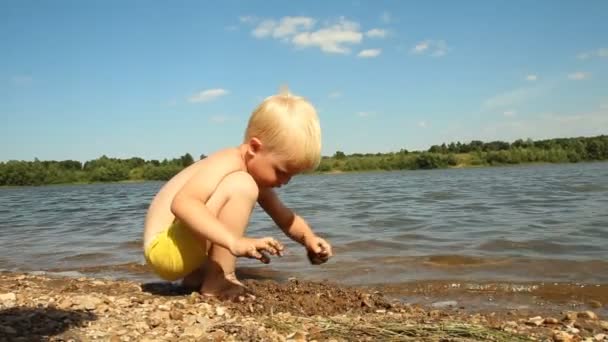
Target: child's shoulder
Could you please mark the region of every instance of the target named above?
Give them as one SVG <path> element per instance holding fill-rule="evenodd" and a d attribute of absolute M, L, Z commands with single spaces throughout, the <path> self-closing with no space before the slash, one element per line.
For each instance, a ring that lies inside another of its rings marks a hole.
<path fill-rule="evenodd" d="M 214 178 L 218 177 L 222 178 L 227 174 L 237 171 L 241 171 L 244 170 L 244 165 L 239 148 L 227 148 L 219 150 L 202 159 L 189 167 L 193 169 L 190 175 L 195 176 L 209 178 L 209 177 Z"/>

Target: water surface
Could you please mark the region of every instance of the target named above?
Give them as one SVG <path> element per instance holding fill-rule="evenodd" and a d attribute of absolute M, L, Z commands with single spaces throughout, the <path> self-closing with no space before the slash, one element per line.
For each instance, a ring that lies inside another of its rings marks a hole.
<path fill-rule="evenodd" d="M 287 244 L 288 254 L 266 266 L 250 260 L 240 260 L 238 265 L 253 273 L 265 274 L 278 280 L 293 277 L 314 280 L 328 279 L 346 284 L 367 285 L 438 281 L 533 283 L 549 282 L 566 283 L 608 284 L 608 163 L 573 164 L 417 171 L 354 173 L 300 176 L 279 191 L 285 203 L 310 222 L 314 229 L 333 244 L 336 256 L 328 264 L 318 267 L 309 265 L 302 247 L 288 240 L 258 207 L 254 212 L 248 232 L 250 236 L 276 236 Z M 0 189 L 0 269 L 25 271 L 77 272 L 91 275 L 133 279 L 145 281 L 156 279 L 143 265 L 141 246 L 142 224 L 149 203 L 163 182 L 124 184 L 70 185 Z"/>

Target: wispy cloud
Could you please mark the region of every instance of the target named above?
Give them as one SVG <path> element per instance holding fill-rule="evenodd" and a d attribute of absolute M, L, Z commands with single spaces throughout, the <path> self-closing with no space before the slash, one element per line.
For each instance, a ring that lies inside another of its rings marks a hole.
<path fill-rule="evenodd" d="M 342 92 L 338 91 L 334 91 L 328 94 L 328 96 L 329 98 L 334 99 L 342 97 Z"/>
<path fill-rule="evenodd" d="M 15 85 L 21 86 L 28 85 L 32 83 L 33 79 L 31 76 L 25 75 L 16 75 L 11 78 L 11 82 Z"/>
<path fill-rule="evenodd" d="M 529 81 L 536 81 L 538 80 L 538 76 L 535 74 L 530 74 L 526 76 L 526 80 Z"/>
<path fill-rule="evenodd" d="M 367 37 L 372 38 L 383 38 L 385 37 L 387 33 L 386 30 L 382 29 L 374 28 L 375 29 L 368 30 L 365 34 Z"/>
<path fill-rule="evenodd" d="M 361 43 L 364 35 L 360 32 L 358 23 L 341 18 L 338 23 L 310 32 L 303 32 L 298 34 L 293 37 L 292 42 L 299 47 L 318 47 L 323 51 L 327 53 L 332 53 L 345 54 L 350 53 L 350 49 L 347 45 L 357 44 Z"/>
<path fill-rule="evenodd" d="M 392 21 L 392 17 L 390 13 L 391 12 L 385 11 L 381 14 L 380 19 L 381 21 L 386 24 L 390 23 Z"/>
<path fill-rule="evenodd" d="M 418 43 L 409 51 L 413 54 L 427 55 L 425 54 L 435 57 L 440 57 L 446 55 L 449 50 L 447 43 L 443 40 L 426 40 Z"/>
<path fill-rule="evenodd" d="M 380 55 L 381 53 L 381 49 L 367 49 L 359 52 L 358 57 L 363 58 L 374 58 Z"/>
<path fill-rule="evenodd" d="M 376 115 L 375 114 L 374 112 L 366 111 L 359 111 L 361 112 L 357 112 L 357 116 L 360 117 L 364 118 L 372 116 Z"/>
<path fill-rule="evenodd" d="M 229 92 L 224 89 L 219 88 L 215 89 L 210 89 L 201 91 L 195 94 L 188 99 L 190 103 L 207 102 L 208 102 L 223 96 L 227 95 Z"/>
<path fill-rule="evenodd" d="M 595 57 L 601 57 L 605 58 L 608 57 L 608 48 L 600 48 L 596 50 L 587 51 L 580 53 L 577 56 L 578 59 L 584 60 Z"/>
<path fill-rule="evenodd" d="M 232 120 L 232 118 L 226 115 L 213 115 L 215 116 L 211 116 L 209 120 L 213 123 L 218 124 L 222 124 Z"/>
<path fill-rule="evenodd" d="M 539 96 L 544 90 L 544 88 L 539 86 L 529 87 L 520 88 L 509 91 L 504 92 L 491 97 L 484 101 L 482 105 L 483 109 L 492 110 L 500 108 L 504 109 L 515 105 L 520 104 L 532 98 Z"/>
<path fill-rule="evenodd" d="M 326 53 L 335 54 L 347 54 L 351 52 L 351 46 L 359 44 L 363 41 L 364 34 L 360 29 L 359 23 L 348 20 L 342 17 L 335 21 L 324 21 L 321 23 L 317 20 L 310 17 L 301 16 L 293 17 L 287 16 L 278 20 L 270 19 L 260 20 L 247 17 L 241 17 L 240 21 L 247 24 L 256 24 L 251 33 L 253 36 L 259 39 L 272 38 L 291 44 L 298 48 L 306 48 L 315 47 Z M 379 31 L 369 30 L 377 37 L 382 34 L 379 29 L 375 29 Z"/>
<path fill-rule="evenodd" d="M 481 126 L 476 134 L 475 139 L 488 140 L 502 140 L 511 141 L 516 139 L 529 137 L 535 139 L 541 139 L 561 137 L 586 136 L 591 136 L 604 134 L 608 128 L 608 108 L 600 109 L 584 112 L 558 113 L 544 113 L 533 115 L 522 116 L 517 120 L 513 120 L 502 122 L 496 122 Z"/>
<path fill-rule="evenodd" d="M 419 126 L 417 127 L 425 128 L 429 127 L 428 126 L 427 122 L 425 121 L 419 121 L 417 125 Z"/>
<path fill-rule="evenodd" d="M 287 16 L 278 21 L 272 20 L 264 20 L 254 29 L 252 33 L 255 37 L 260 38 L 270 37 L 277 38 L 283 38 L 291 36 L 303 31 L 309 30 L 315 23 L 315 19 L 308 17 L 293 17 Z"/>
<path fill-rule="evenodd" d="M 586 72 L 580 72 L 581 71 L 577 72 L 571 73 L 568 75 L 568 79 L 573 80 L 584 80 L 590 78 L 591 74 Z"/>
<path fill-rule="evenodd" d="M 517 112 L 513 110 L 506 110 L 508 111 L 504 111 L 503 114 L 506 117 L 512 117 L 516 116 Z"/>
<path fill-rule="evenodd" d="M 245 16 L 241 16 L 239 17 L 239 21 L 242 23 L 254 23 L 258 21 L 258 18 L 254 16 L 246 15 Z"/>

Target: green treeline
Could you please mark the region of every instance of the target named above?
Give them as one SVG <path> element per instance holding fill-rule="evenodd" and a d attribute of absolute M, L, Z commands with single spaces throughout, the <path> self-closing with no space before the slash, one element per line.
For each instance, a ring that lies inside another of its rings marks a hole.
<path fill-rule="evenodd" d="M 428 151 L 418 152 L 409 152 L 403 148 L 400 152 L 368 154 L 356 154 L 346 155 L 339 150 L 331 157 L 323 157 L 318 170 L 322 172 L 343 171 L 398 170 L 431 169 L 453 167 L 482 166 L 490 166 L 512 164 L 545 162 L 554 163 L 564 163 L 585 161 L 608 160 L 608 136 L 603 135 L 595 137 L 563 138 L 534 141 L 530 139 L 526 140 L 518 140 L 512 143 L 497 141 L 490 142 L 474 141 L 467 143 L 452 143 L 432 146 Z"/>
<path fill-rule="evenodd" d="M 564 138 L 534 141 L 530 140 L 518 140 L 511 143 L 499 141 L 490 142 L 474 141 L 467 143 L 452 143 L 432 146 L 428 151 L 418 151 L 410 152 L 404 149 L 398 152 L 386 153 L 364 154 L 357 153 L 348 155 L 338 150 L 333 156 L 323 157 L 317 172 L 432 169 L 437 168 L 499 165 L 542 162 L 557 163 L 565 163 L 585 161 L 608 160 L 608 136 L 603 135 L 594 137 Z M 103 156 L 97 159 L 83 163 L 71 160 L 59 161 L 16 161 L 0 162 L 0 186 L 42 185 L 48 184 L 107 182 L 153 180 L 167 180 L 184 168 L 193 163 L 194 159 L 189 153 L 178 158 L 160 161 L 138 158 L 120 159 Z"/>

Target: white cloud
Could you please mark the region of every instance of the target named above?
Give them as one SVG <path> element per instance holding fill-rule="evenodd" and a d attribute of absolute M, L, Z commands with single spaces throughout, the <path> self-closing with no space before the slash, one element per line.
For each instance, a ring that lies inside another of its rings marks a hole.
<path fill-rule="evenodd" d="M 195 94 L 189 98 L 189 102 L 193 103 L 202 102 L 207 102 L 228 94 L 228 91 L 224 89 L 218 88 L 216 89 L 210 89 L 202 91 L 198 92 L 200 93 Z"/>
<path fill-rule="evenodd" d="M 260 39 L 265 38 L 272 38 L 287 42 L 299 48 L 316 47 L 327 53 L 348 54 L 351 50 L 348 46 L 362 43 L 364 35 L 360 30 L 358 23 L 341 18 L 334 22 L 324 22 L 317 26 L 317 20 L 310 17 L 301 16 L 293 17 L 287 16 L 278 20 L 268 19 L 260 21 L 256 20 L 257 24 L 251 33 L 255 37 Z M 241 17 L 240 21 L 250 24 L 255 22 L 247 17 Z M 380 31 L 375 31 L 371 34 L 379 35 Z"/>
<path fill-rule="evenodd" d="M 426 40 L 418 43 L 410 50 L 411 53 L 416 54 L 427 54 L 427 53 L 431 56 L 436 57 L 440 57 L 445 55 L 449 50 L 447 43 L 443 40 Z"/>
<path fill-rule="evenodd" d="M 387 24 L 391 22 L 392 20 L 391 14 L 388 11 L 384 11 L 380 17 L 380 19 L 382 22 Z"/>
<path fill-rule="evenodd" d="M 316 31 L 299 33 L 292 38 L 292 42 L 299 47 L 318 47 L 323 51 L 327 53 L 331 53 L 346 54 L 351 52 L 347 45 L 352 44 L 360 44 L 363 38 L 363 34 L 360 32 L 358 23 L 341 18 L 338 23 L 323 28 Z"/>
<path fill-rule="evenodd" d="M 366 32 L 366 36 L 370 38 L 383 38 L 386 36 L 387 32 L 383 29 L 374 28 L 374 29 L 369 30 Z"/>
<path fill-rule="evenodd" d="M 590 73 L 582 72 L 575 72 L 568 75 L 568 79 L 573 80 L 583 80 L 587 79 L 591 76 Z"/>
<path fill-rule="evenodd" d="M 228 25 L 230 26 L 226 26 L 225 29 L 227 31 L 233 32 L 238 30 L 239 28 L 238 26 L 234 25 Z"/>
<path fill-rule="evenodd" d="M 589 51 L 583 52 L 577 55 L 577 58 L 584 60 L 587 59 L 594 57 L 608 57 L 608 48 L 598 48 L 600 49 Z"/>
<path fill-rule="evenodd" d="M 360 52 L 359 51 L 358 57 L 363 58 L 374 58 L 380 55 L 381 53 L 381 49 L 367 49 Z"/>
<path fill-rule="evenodd" d="M 329 99 L 330 98 L 334 99 L 342 97 L 342 93 L 339 91 L 334 91 L 328 94 Z"/>
<path fill-rule="evenodd" d="M 538 80 L 538 76 L 535 74 L 529 74 L 531 75 L 527 75 L 526 78 L 527 81 L 536 81 Z"/>
<path fill-rule="evenodd" d="M 508 111 L 504 111 L 503 114 L 506 117 L 512 117 L 516 116 L 517 112 L 513 110 L 506 110 Z"/>
<path fill-rule="evenodd" d="M 368 112 L 362 111 L 363 112 L 359 112 L 356 114 L 360 117 L 368 117 L 373 114 L 372 112 Z"/>
<path fill-rule="evenodd" d="M 418 121 L 418 126 L 422 128 L 425 128 L 429 125 L 424 121 L 420 121 L 419 123 Z"/>
<path fill-rule="evenodd" d="M 286 16 L 277 22 L 273 20 L 264 20 L 252 31 L 253 35 L 258 38 L 264 38 L 270 36 L 274 38 L 283 38 L 294 35 L 300 32 L 308 30 L 314 26 L 315 20 L 309 17 L 294 17 Z"/>
<path fill-rule="evenodd" d="M 30 76 L 24 75 L 16 75 L 11 78 L 12 83 L 16 85 L 22 86 L 31 84 L 33 80 L 34 79 Z"/>

